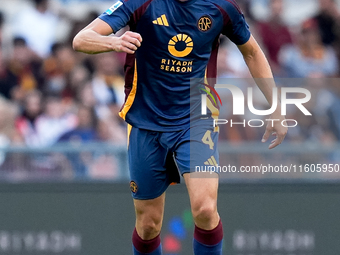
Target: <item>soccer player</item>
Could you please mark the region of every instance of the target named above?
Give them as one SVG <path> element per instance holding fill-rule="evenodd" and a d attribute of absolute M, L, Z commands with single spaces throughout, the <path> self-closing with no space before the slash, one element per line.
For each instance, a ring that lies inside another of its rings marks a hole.
<path fill-rule="evenodd" d="M 136 213 L 136 223 L 132 238 L 133 246 L 133 254 L 161 254 L 160 232 L 162 223 L 166 189 L 173 182 L 179 179 L 178 171 L 183 177 L 188 190 L 195 226 L 193 247 L 195 255 L 214 254 L 222 254 L 222 242 L 223 234 L 222 225 L 217 209 L 218 178 L 205 178 L 205 173 L 198 173 L 198 177 L 192 178 L 192 166 L 218 165 L 218 154 L 217 149 L 218 129 L 213 126 L 213 119 L 218 117 L 218 109 L 208 97 L 207 103 L 208 113 L 203 119 L 198 113 L 202 91 L 211 91 L 213 87 L 199 84 L 197 91 L 191 87 L 191 78 L 216 78 L 216 59 L 220 33 L 225 35 L 238 46 L 253 77 L 264 94 L 270 105 L 273 99 L 272 92 L 275 85 L 272 81 L 272 72 L 264 55 L 251 33 L 242 13 L 234 0 L 120 0 L 80 32 L 74 39 L 73 46 L 76 51 L 92 54 L 114 51 L 127 53 L 125 68 L 125 83 L 126 101 L 120 112 L 120 116 L 128 122 L 129 142 L 128 152 L 131 181 L 130 185 Z M 273 133 L 276 137 L 269 146 L 270 150 L 280 144 L 286 135 L 287 129 L 278 121 L 268 123 L 262 142 L 265 142 Z M 121 36 L 109 36 L 127 25 L 131 28 Z M 285 120 L 278 108 L 272 115 L 271 119 Z"/>

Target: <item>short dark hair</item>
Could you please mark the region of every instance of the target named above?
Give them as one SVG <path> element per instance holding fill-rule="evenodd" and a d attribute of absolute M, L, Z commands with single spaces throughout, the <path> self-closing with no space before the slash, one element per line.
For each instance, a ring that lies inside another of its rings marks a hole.
<path fill-rule="evenodd" d="M 27 46 L 27 44 L 26 40 L 22 37 L 18 37 L 20 36 L 16 37 L 13 39 L 13 46 Z"/>

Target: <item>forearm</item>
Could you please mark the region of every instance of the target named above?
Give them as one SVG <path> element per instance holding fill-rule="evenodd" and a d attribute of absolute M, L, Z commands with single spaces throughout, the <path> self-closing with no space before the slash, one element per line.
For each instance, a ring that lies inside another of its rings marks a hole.
<path fill-rule="evenodd" d="M 273 90 L 276 86 L 273 77 L 271 69 L 265 56 L 261 49 L 253 37 L 251 36 L 247 43 L 238 46 L 253 77 L 256 83 L 260 89 L 263 93 L 270 105 L 272 105 L 273 101 Z M 277 121 L 273 124 L 268 122 L 265 133 L 263 137 L 262 142 L 266 142 L 270 135 L 275 135 L 276 137 L 269 146 L 269 149 L 273 149 L 282 142 L 287 132 L 287 128 L 280 124 L 283 123 Z M 272 119 L 278 119 L 284 121 L 284 118 L 281 114 L 279 105 L 277 105 L 277 108 L 271 116 Z"/>
<path fill-rule="evenodd" d="M 113 32 L 112 28 L 106 23 L 100 19 L 96 19 L 90 24 L 76 35 L 73 41 L 73 46 L 74 50 L 90 54 L 94 54 L 113 51 L 120 52 L 124 52 L 130 54 L 134 54 L 137 49 L 141 46 L 142 38 L 140 34 L 134 32 L 128 31 L 119 37 L 115 36 L 110 36 Z"/>
<path fill-rule="evenodd" d="M 251 54 L 244 55 L 245 62 L 246 62 L 251 73 L 257 85 L 263 93 L 267 100 L 270 106 L 272 106 L 274 101 L 273 94 L 273 89 L 276 87 L 270 67 L 266 58 L 259 46 L 258 46 L 253 50 L 252 49 Z M 281 144 L 283 140 L 287 133 L 287 127 L 283 126 L 282 122 L 285 118 L 281 114 L 280 108 L 280 103 L 279 99 L 278 99 L 275 111 L 271 114 L 270 119 L 276 120 L 275 123 L 268 122 L 265 132 L 262 139 L 262 142 L 266 142 L 271 135 L 277 136 L 270 144 L 268 148 L 272 149 Z"/>
<path fill-rule="evenodd" d="M 272 92 L 275 85 L 272 72 L 268 62 L 263 52 L 258 44 L 252 35 L 249 40 L 246 44 L 238 46 L 240 51 L 242 54 L 251 74 L 255 81 L 258 86 L 263 93 L 270 105 L 272 104 L 272 97 L 273 93 Z"/>
<path fill-rule="evenodd" d="M 84 30 L 77 34 L 73 41 L 73 46 L 74 50 L 85 53 L 90 54 L 96 54 L 105 52 L 109 52 L 114 50 L 113 44 L 115 40 L 116 37 L 112 36 L 107 36 L 101 35 L 96 32 L 92 30 L 88 29 L 89 30 Z"/>
<path fill-rule="evenodd" d="M 249 69 L 249 70 L 257 85 L 260 89 L 266 98 L 269 104 L 271 105 L 272 103 L 273 90 L 276 86 L 274 81 L 272 72 L 268 62 L 264 54 L 260 48 L 259 48 L 250 54 L 251 55 L 244 56 L 245 61 Z"/>

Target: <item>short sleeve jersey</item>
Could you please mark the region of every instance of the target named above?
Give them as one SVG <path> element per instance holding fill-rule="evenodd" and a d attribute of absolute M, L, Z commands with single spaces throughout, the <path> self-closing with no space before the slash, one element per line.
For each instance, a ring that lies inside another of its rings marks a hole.
<path fill-rule="evenodd" d="M 120 112 L 120 116 L 133 126 L 138 128 L 157 131 L 176 131 L 184 129 L 190 122 L 192 108 L 190 106 L 195 100 L 199 102 L 200 96 L 192 94 L 190 88 L 191 78 L 215 78 L 218 47 L 220 34 L 227 36 L 234 44 L 241 45 L 247 42 L 250 37 L 249 28 L 240 9 L 234 0 L 189 0 L 185 1 L 175 0 L 122 0 L 116 2 L 98 18 L 108 23 L 115 32 L 129 24 L 130 30 L 141 34 L 143 41 L 135 54 L 127 54 L 125 68 L 125 88 L 126 100 Z M 217 106 L 214 110 L 209 108 L 209 117 L 213 117 L 218 114 Z"/>

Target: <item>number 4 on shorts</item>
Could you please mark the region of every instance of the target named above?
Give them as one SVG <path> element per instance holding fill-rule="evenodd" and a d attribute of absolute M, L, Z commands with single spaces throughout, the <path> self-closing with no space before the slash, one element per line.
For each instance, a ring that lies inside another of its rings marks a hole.
<path fill-rule="evenodd" d="M 209 147 L 212 151 L 214 147 L 214 143 L 211 137 L 211 131 L 209 130 L 207 130 L 202 139 L 202 142 L 205 144 L 209 145 Z"/>

